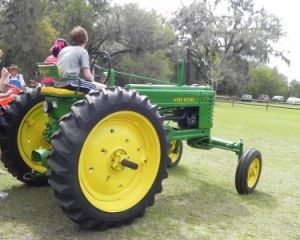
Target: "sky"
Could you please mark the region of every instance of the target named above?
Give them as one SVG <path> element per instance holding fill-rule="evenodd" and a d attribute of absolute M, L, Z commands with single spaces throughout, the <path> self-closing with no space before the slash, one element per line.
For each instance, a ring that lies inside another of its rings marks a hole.
<path fill-rule="evenodd" d="M 289 81 L 295 79 L 300 80 L 300 13 L 299 11 L 300 7 L 300 3 L 296 0 L 277 0 L 279 1 L 271 0 L 254 0 L 257 7 L 264 7 L 268 12 L 273 14 L 280 18 L 283 28 L 287 35 L 286 37 L 282 39 L 275 45 L 278 50 L 283 50 L 288 58 L 291 62 L 290 67 L 284 62 L 280 60 L 275 58 L 271 58 L 268 65 L 271 67 L 277 67 L 280 72 L 287 76 Z M 121 4 L 134 3 L 138 3 L 140 7 L 147 9 L 155 9 L 159 13 L 167 17 L 172 16 L 172 13 L 177 10 L 180 6 L 189 4 L 194 1 L 192 0 L 127 0 L 112 0 L 113 3 Z"/>

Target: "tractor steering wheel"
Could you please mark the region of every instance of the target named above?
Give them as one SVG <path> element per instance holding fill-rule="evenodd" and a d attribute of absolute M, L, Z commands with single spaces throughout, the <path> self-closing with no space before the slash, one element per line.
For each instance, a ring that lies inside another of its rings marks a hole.
<path fill-rule="evenodd" d="M 94 67 L 97 66 L 96 62 L 99 58 L 99 57 L 103 55 L 103 58 L 108 61 L 108 75 L 104 83 L 103 81 L 102 83 L 106 84 L 106 83 L 110 76 L 112 67 L 112 60 L 110 54 L 106 51 L 102 51 L 97 53 L 96 54 L 96 55 L 94 59 L 92 60 L 91 67 L 91 72 L 95 71 L 94 70 Z"/>

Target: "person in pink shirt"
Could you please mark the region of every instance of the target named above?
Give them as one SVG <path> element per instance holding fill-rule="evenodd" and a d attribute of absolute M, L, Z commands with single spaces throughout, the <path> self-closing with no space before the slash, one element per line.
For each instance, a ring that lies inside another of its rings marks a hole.
<path fill-rule="evenodd" d="M 59 52 L 65 47 L 68 46 L 68 42 L 65 39 L 61 38 L 57 38 L 54 43 L 52 47 L 49 50 L 51 53 L 52 54 L 45 59 L 45 63 L 53 63 L 57 64 L 58 60 L 57 55 L 58 57 Z M 42 84 L 45 86 L 53 86 L 54 84 L 55 79 L 53 78 L 48 77 L 46 78 L 41 79 Z"/>

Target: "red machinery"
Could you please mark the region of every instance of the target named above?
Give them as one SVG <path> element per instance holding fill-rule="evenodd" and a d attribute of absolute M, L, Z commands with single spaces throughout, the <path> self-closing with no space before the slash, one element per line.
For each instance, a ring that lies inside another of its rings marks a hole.
<path fill-rule="evenodd" d="M 9 102 L 15 99 L 15 96 L 22 90 L 18 88 L 13 85 L 9 84 L 4 84 L 4 90 L 5 92 L 9 90 L 10 89 L 12 89 L 12 93 L 8 96 L 3 98 L 0 98 L 0 114 L 2 114 L 5 110 Z"/>

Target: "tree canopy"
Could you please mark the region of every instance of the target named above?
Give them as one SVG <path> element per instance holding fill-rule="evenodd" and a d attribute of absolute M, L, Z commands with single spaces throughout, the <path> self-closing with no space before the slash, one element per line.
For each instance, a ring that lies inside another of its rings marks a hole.
<path fill-rule="evenodd" d="M 271 56 L 276 56 L 289 63 L 283 52 L 273 47 L 275 43 L 285 35 L 279 19 L 264 9 L 256 9 L 253 0 L 196 0 L 190 5 L 181 7 L 172 19 L 165 19 L 155 11 L 142 9 L 137 4 L 113 5 L 108 0 L 29 0 L 25 1 L 11 0 L 0 0 L 0 48 L 4 52 L 2 64 L 7 66 L 12 63 L 20 65 L 26 78 L 30 79 L 30 74 L 36 62 L 42 62 L 48 54 L 48 50 L 54 40 L 58 37 L 63 37 L 69 40 L 69 32 L 74 26 L 79 25 L 85 28 L 89 34 L 89 41 L 87 49 L 91 55 L 101 50 L 108 50 L 113 57 L 114 66 L 120 70 L 129 71 L 155 78 L 167 79 L 174 79 L 174 72 L 177 59 L 185 57 L 185 52 L 188 47 L 192 50 L 194 70 L 192 78 L 194 83 L 212 84 L 219 94 L 241 94 L 250 83 L 254 84 L 255 81 L 265 81 L 258 79 L 254 80 L 252 64 L 267 64 Z"/>
<path fill-rule="evenodd" d="M 41 15 L 42 9 L 42 3 L 34 0 L 30 0 L 26 1 L 2 1 L 2 7 L 4 10 L 0 12 L 2 18 L 0 23 L 1 27 L 0 36 L 0 47 L 4 52 L 4 59 L 3 64 L 7 65 L 11 63 L 18 63 L 27 73 L 37 61 L 42 62 L 48 54 L 48 50 L 58 33 L 53 27 L 49 17 Z"/>
<path fill-rule="evenodd" d="M 287 97 L 288 93 L 288 83 L 287 78 L 283 75 L 279 73 L 277 68 L 273 68 L 273 69 L 267 66 L 258 66 L 250 69 L 250 80 L 248 83 L 245 91 L 251 94 L 255 96 L 253 97 L 258 97 L 259 94 L 266 94 L 270 96 L 279 95 Z"/>
<path fill-rule="evenodd" d="M 289 95 L 291 96 L 300 98 L 300 81 L 298 81 L 295 79 L 293 79 L 290 83 L 289 91 Z"/>
<path fill-rule="evenodd" d="M 172 20 L 172 24 L 178 32 L 179 40 L 183 46 L 191 47 L 194 59 L 193 64 L 197 68 L 198 78 L 201 78 L 203 82 L 210 84 L 224 81 L 223 85 L 227 83 L 230 78 L 231 84 L 235 85 L 235 91 L 240 92 L 245 90 L 238 85 L 245 86 L 248 79 L 249 62 L 268 63 L 270 56 L 276 56 L 289 63 L 283 52 L 277 50 L 273 47 L 273 43 L 277 42 L 284 34 L 280 21 L 277 17 L 270 14 L 264 9 L 256 9 L 253 0 L 234 0 L 214 1 L 200 0 L 193 2 L 190 6 L 185 6 L 178 10 L 175 16 Z M 219 72 L 219 77 L 215 78 L 214 77 L 216 68 Z"/>

